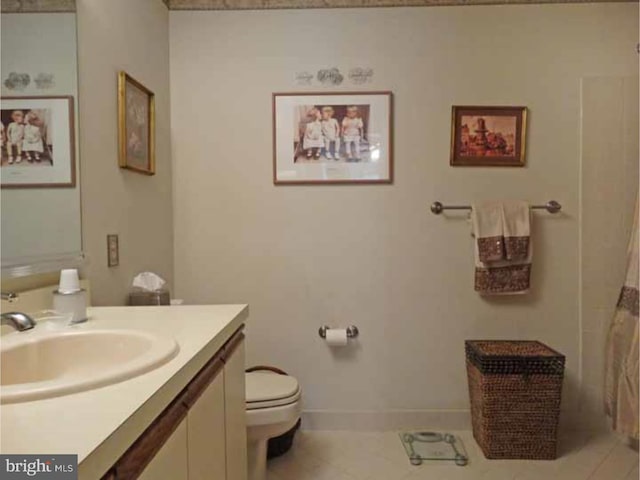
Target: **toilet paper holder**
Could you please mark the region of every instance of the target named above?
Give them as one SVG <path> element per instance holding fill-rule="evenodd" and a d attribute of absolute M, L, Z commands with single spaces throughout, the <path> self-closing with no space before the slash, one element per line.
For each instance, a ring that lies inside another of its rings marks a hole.
<path fill-rule="evenodd" d="M 355 325 L 351 325 L 346 328 L 347 337 L 350 338 L 354 338 L 358 336 L 359 335 L 359 331 L 357 327 Z M 318 333 L 321 338 L 325 339 L 327 330 L 331 329 L 332 327 L 325 325 L 324 325 L 319 328 Z"/>

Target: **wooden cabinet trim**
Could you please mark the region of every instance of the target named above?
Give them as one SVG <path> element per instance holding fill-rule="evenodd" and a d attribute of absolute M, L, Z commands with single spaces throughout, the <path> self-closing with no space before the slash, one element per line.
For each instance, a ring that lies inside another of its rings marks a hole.
<path fill-rule="evenodd" d="M 224 347 L 223 358 L 225 362 L 232 355 L 243 340 L 245 336 L 243 332 L 244 324 L 235 332 L 227 342 Z"/>
<path fill-rule="evenodd" d="M 106 474 L 105 473 L 101 479 L 102 480 L 116 480 L 117 477 L 113 468 L 111 468 Z"/>
<path fill-rule="evenodd" d="M 113 471 L 117 480 L 132 480 L 136 479 L 159 451 L 187 414 L 188 410 L 179 395 L 152 423 L 116 463 Z M 107 474 L 106 478 L 110 478 Z"/>
<path fill-rule="evenodd" d="M 182 400 L 187 409 L 191 408 L 209 385 L 212 383 L 224 366 L 224 362 L 221 354 L 216 354 L 200 371 L 189 384 L 186 388 L 182 397 Z"/>
<path fill-rule="evenodd" d="M 227 342 L 223 346 L 205 365 L 196 375 L 185 389 L 184 392 L 183 400 L 187 407 L 191 408 L 207 387 L 213 382 L 217 375 L 223 368 L 226 360 L 235 349 L 239 343 L 243 340 L 244 336 L 242 332 L 244 325 L 238 328 Z M 232 350 L 229 352 L 230 346 Z"/>

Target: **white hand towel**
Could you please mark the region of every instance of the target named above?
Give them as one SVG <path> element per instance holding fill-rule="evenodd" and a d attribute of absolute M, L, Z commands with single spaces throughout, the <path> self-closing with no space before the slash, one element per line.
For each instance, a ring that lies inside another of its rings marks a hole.
<path fill-rule="evenodd" d="M 506 201 L 502 203 L 503 215 L 502 215 L 504 240 L 505 260 L 521 261 L 527 259 L 530 242 L 530 208 L 528 203 L 524 201 Z"/>
<path fill-rule="evenodd" d="M 503 212 L 501 202 L 492 201 L 473 205 L 471 214 L 477 253 L 479 259 L 482 263 L 486 263 L 498 261 L 504 258 Z"/>

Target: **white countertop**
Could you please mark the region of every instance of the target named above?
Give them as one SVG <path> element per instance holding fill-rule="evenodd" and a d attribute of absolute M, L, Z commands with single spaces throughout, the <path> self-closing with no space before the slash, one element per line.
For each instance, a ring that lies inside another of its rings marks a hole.
<path fill-rule="evenodd" d="M 48 399 L 0 406 L 0 452 L 6 454 L 14 453 L 29 454 L 78 454 L 80 480 L 99 479 L 189 382 L 197 372 L 248 318 L 248 305 L 216 305 L 212 306 L 112 307 L 96 307 L 88 309 L 89 321 L 69 328 L 80 329 L 122 329 L 146 331 L 175 338 L 180 348 L 178 354 L 167 363 L 145 374 L 111 385 L 83 392 Z M 28 336 L 30 331 L 10 334 Z"/>

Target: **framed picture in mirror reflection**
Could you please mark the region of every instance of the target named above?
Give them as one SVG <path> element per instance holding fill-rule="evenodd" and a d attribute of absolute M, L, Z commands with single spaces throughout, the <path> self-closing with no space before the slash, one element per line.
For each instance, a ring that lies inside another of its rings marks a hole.
<path fill-rule="evenodd" d="M 74 107 L 72 96 L 50 96 L 46 97 L 26 96 L 24 97 L 2 97 L 0 108 L 0 171 L 2 188 L 39 188 L 76 187 Z"/>

